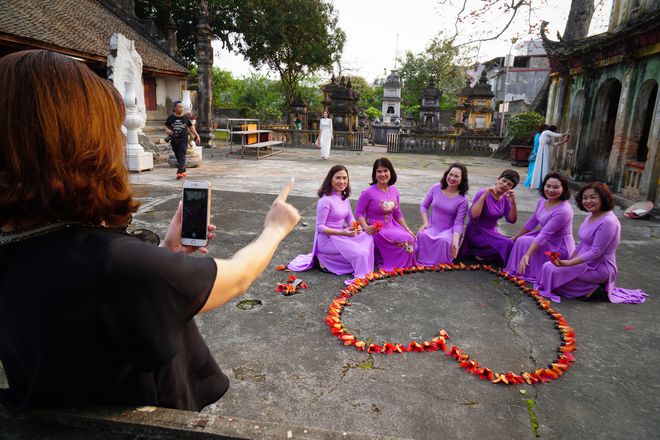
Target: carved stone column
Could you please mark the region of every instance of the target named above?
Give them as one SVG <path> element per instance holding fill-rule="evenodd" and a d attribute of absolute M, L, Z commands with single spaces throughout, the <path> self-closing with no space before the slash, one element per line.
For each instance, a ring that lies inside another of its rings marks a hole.
<path fill-rule="evenodd" d="M 211 28 L 209 24 L 208 4 L 207 0 L 200 0 L 200 15 L 197 26 L 196 35 L 196 62 L 198 66 L 198 92 L 197 101 L 199 109 L 197 116 L 197 130 L 200 136 L 202 147 L 212 147 L 213 129 L 211 72 L 213 61 L 213 50 L 211 45 L 212 37 Z"/>
<path fill-rule="evenodd" d="M 140 171 L 153 169 L 153 155 L 145 151 L 138 141 L 138 129 L 144 126 L 145 121 L 137 110 L 135 87 L 134 82 L 125 82 L 125 91 L 123 99 L 126 110 L 126 115 L 124 125 L 127 131 L 126 156 L 126 165 L 129 171 Z"/>

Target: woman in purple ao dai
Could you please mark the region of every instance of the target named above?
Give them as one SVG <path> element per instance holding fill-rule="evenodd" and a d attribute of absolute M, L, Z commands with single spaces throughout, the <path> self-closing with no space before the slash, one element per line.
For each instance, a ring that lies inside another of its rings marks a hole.
<path fill-rule="evenodd" d="M 571 298 L 589 297 L 602 285 L 612 303 L 643 303 L 646 295 L 643 291 L 618 288 L 614 287 L 617 275 L 616 250 L 620 241 L 620 222 L 612 211 L 614 204 L 612 196 L 605 184 L 598 182 L 592 182 L 583 187 L 576 197 L 576 205 L 582 210 L 590 213 L 579 228 L 578 235 L 581 242 L 570 259 L 560 259 L 553 262 L 547 262 L 543 265 L 539 279 L 535 286 L 540 294 L 558 303 L 561 297 Z"/>
<path fill-rule="evenodd" d="M 445 172 L 440 182 L 431 186 L 420 206 L 420 212 L 423 222 L 418 233 L 417 239 L 418 243 L 417 260 L 419 264 L 428 265 L 433 265 L 441 263 L 451 263 L 458 255 L 460 240 L 463 230 L 463 225 L 468 207 L 468 200 L 465 194 L 468 189 L 468 176 L 466 167 L 459 163 L 453 163 Z M 431 214 L 429 222 L 428 211 L 431 207 Z"/>
<path fill-rule="evenodd" d="M 507 169 L 501 173 L 494 187 L 480 189 L 475 196 L 471 207 L 468 213 L 469 218 L 461 251 L 461 257 L 474 256 L 487 261 L 497 262 L 501 265 L 506 264 L 511 250 L 514 244 L 513 239 L 500 233 L 497 226 L 499 218 L 505 217 L 506 221 L 513 224 L 517 221 L 517 208 L 514 190 L 520 179 L 519 175 L 515 170 Z"/>
<path fill-rule="evenodd" d="M 300 255 L 287 265 L 289 270 L 296 271 L 305 271 L 310 269 L 315 265 L 315 257 L 322 269 L 338 275 L 352 273 L 355 278 L 360 278 L 373 271 L 374 267 L 374 244 L 371 236 L 362 232 L 361 228 L 353 228 L 354 218 L 349 201 L 350 191 L 349 177 L 347 169 L 341 165 L 336 165 L 331 168 L 318 192 L 319 198 L 317 205 L 316 229 L 312 253 Z M 345 280 L 345 284 L 351 284 L 353 279 Z"/>
<path fill-rule="evenodd" d="M 558 173 L 553 172 L 546 175 L 542 183 L 540 191 L 542 197 L 538 200 L 535 212 L 520 231 L 513 237 L 514 243 L 506 268 L 509 273 L 518 275 L 528 282 L 534 283 L 538 279 L 542 266 L 549 259 L 544 253 L 548 251 L 558 252 L 562 260 L 571 256 L 576 248 L 572 234 L 572 227 L 573 211 L 568 201 L 570 194 L 567 178 Z M 533 231 L 540 224 L 540 230 Z"/>
<path fill-rule="evenodd" d="M 392 164 L 387 158 L 381 158 L 374 162 L 372 173 L 372 185 L 361 192 L 356 209 L 356 215 L 363 230 L 373 237 L 376 254 L 377 264 L 382 270 L 390 271 L 395 268 L 402 268 L 415 265 L 415 238 L 407 224 L 400 209 L 399 194 L 395 184 L 397 177 Z"/>

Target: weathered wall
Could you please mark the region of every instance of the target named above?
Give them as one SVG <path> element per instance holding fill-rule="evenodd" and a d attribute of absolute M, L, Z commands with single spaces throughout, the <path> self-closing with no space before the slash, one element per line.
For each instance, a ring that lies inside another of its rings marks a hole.
<path fill-rule="evenodd" d="M 644 161 L 644 168 L 639 184 L 639 194 L 633 198 L 660 200 L 658 191 L 660 162 L 658 147 L 660 140 L 660 110 L 657 85 L 660 74 L 660 53 L 648 57 L 617 62 L 602 66 L 587 73 L 581 70 L 562 76 L 554 75 L 549 98 L 547 124 L 557 124 L 563 132 L 570 130 L 573 138 L 554 153 L 555 167 L 579 180 L 604 179 L 615 191 L 620 191 L 625 184 L 626 162 L 637 160 L 640 137 L 645 119 L 651 111 L 651 125 L 646 145 L 648 152 Z M 649 108 L 649 103 L 653 103 L 653 108 Z"/>

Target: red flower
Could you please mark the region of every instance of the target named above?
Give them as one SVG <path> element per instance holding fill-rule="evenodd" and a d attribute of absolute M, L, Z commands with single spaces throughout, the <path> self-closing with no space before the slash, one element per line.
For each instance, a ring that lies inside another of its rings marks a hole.
<path fill-rule="evenodd" d="M 376 228 L 376 232 L 378 232 L 384 227 L 384 223 L 380 221 L 373 221 L 371 225 L 375 230 Z"/>
<path fill-rule="evenodd" d="M 551 262 L 554 264 L 560 259 L 560 255 L 559 252 L 549 251 L 544 252 L 544 254 L 548 256 Z"/>

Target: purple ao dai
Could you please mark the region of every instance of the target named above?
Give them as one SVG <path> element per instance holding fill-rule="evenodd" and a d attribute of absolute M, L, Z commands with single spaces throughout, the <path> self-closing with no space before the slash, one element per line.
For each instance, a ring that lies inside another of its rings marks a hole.
<path fill-rule="evenodd" d="M 361 192 L 356 209 L 356 216 L 365 218 L 366 222 L 371 226 L 376 221 L 383 223 L 383 226 L 379 232 L 373 235 L 374 246 L 377 251 L 376 260 L 380 268 L 390 272 L 394 267 L 403 268 L 416 264 L 414 250 L 415 244 L 413 236 L 395 220 L 403 218 L 400 208 L 398 189 L 394 186 L 389 186 L 386 191 L 379 189 L 376 183 L 367 188 Z"/>
<path fill-rule="evenodd" d="M 548 261 L 548 257 L 544 252 L 549 251 L 559 252 L 561 259 L 567 259 L 575 251 L 575 245 L 572 233 L 572 227 L 573 211 L 568 201 L 563 201 L 549 209 L 545 207 L 547 199 L 539 198 L 534 214 L 524 225 L 525 229 L 532 231 L 518 238 L 515 242 L 509 257 L 506 269 L 510 274 L 517 274 L 517 269 L 520 261 L 532 244 L 536 243 L 538 247 L 536 251 L 531 257 L 525 272 L 521 277 L 528 282 L 534 283 L 538 279 L 543 264 Z M 540 230 L 533 231 L 540 224 Z"/>
<path fill-rule="evenodd" d="M 429 227 L 417 235 L 418 247 L 417 260 L 419 264 L 428 265 L 434 265 L 440 263 L 452 263 L 450 253 L 454 233 L 462 234 L 464 222 L 468 207 L 468 199 L 463 195 L 457 195 L 451 198 L 444 195 L 440 183 L 435 183 L 428 191 L 420 206 L 420 212 L 427 212 L 430 206 L 431 211 L 429 218 Z"/>
<path fill-rule="evenodd" d="M 353 237 L 337 235 L 328 235 L 323 232 L 327 229 L 342 230 L 352 225 L 354 219 L 349 200 L 343 199 L 339 193 L 334 192 L 320 198 L 317 204 L 316 230 L 312 253 L 300 255 L 287 265 L 289 270 L 296 271 L 305 271 L 311 269 L 314 265 L 314 256 L 329 271 L 338 275 L 352 273 L 354 277 L 360 278 L 373 271 L 374 267 L 374 244 L 371 236 L 364 232 L 360 233 Z M 354 280 L 346 280 L 345 284 L 349 284 Z"/>
<path fill-rule="evenodd" d="M 604 286 L 611 302 L 616 303 L 640 303 L 644 301 L 646 295 L 643 291 L 623 289 L 614 287 L 617 275 L 616 250 L 620 242 L 620 223 L 613 212 L 609 211 L 593 221 L 591 214 L 587 217 L 579 228 L 578 235 L 580 242 L 575 253 L 583 262 L 573 266 L 558 267 L 547 261 L 543 266 L 539 280 L 535 285 L 540 294 L 547 297 L 556 302 L 560 302 L 560 297 L 574 298 L 590 294 L 596 290 L 600 285 Z"/>
<path fill-rule="evenodd" d="M 487 261 L 498 262 L 502 265 L 506 263 L 514 243 L 512 239 L 499 232 L 498 227 L 498 220 L 503 217 L 510 223 L 515 223 L 510 219 L 511 201 L 503 195 L 497 201 L 489 191 L 484 201 L 482 212 L 479 217 L 473 218 L 471 210 L 468 210 L 469 220 L 465 231 L 465 235 L 461 251 L 461 256 L 478 256 Z M 473 199 L 473 204 L 478 201 L 486 189 L 480 189 Z"/>

